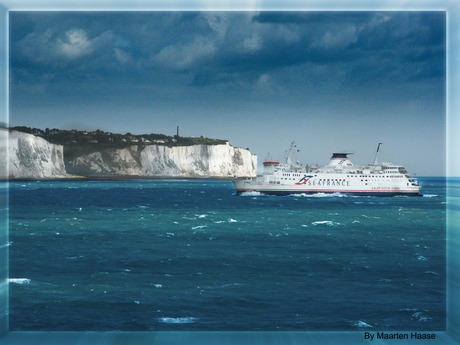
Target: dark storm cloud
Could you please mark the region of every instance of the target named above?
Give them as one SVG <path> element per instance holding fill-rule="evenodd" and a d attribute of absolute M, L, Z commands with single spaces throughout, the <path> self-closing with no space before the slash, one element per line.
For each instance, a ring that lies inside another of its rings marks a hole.
<path fill-rule="evenodd" d="M 318 27 L 341 23 L 341 24 L 350 23 L 360 24 L 368 22 L 374 17 L 376 12 L 368 12 L 358 11 L 354 12 L 344 11 L 297 11 L 293 12 L 287 11 L 281 12 L 261 12 L 253 17 L 253 21 L 266 24 L 280 24 L 284 25 L 288 24 L 301 25 L 309 25 L 313 28 L 318 28 Z"/>
<path fill-rule="evenodd" d="M 58 103 L 62 100 L 62 95 L 69 91 L 76 95 L 86 96 L 86 101 L 108 98 L 116 90 L 127 99 L 146 98 L 139 91 L 140 85 L 157 92 L 148 91 L 149 98 L 165 97 L 159 90 L 165 90 L 167 85 L 174 94 L 184 93 L 197 88 L 214 92 L 241 91 L 240 98 L 248 97 L 259 89 L 264 92 L 271 86 L 271 96 L 297 94 L 299 89 L 316 91 L 316 85 L 322 85 L 323 92 L 336 92 L 337 87 L 364 87 L 378 90 L 391 86 L 414 82 L 445 83 L 445 13 L 438 12 L 203 12 L 12 12 L 10 20 L 10 58 L 13 102 L 20 102 L 21 97 L 39 97 L 40 93 L 54 94 Z"/>
<path fill-rule="evenodd" d="M 14 78 L 30 76 L 30 83 L 44 80 L 39 75 L 48 74 L 48 78 L 59 80 L 73 80 L 75 73 L 69 70 L 76 67 L 80 79 L 88 78 L 94 80 L 96 74 L 103 78 L 108 75 L 117 76 L 123 80 L 132 76 L 136 81 L 155 82 L 148 74 L 153 71 L 169 71 L 194 74 L 192 85 L 204 85 L 216 83 L 229 83 L 240 80 L 257 80 L 251 75 L 274 71 L 284 67 L 301 65 L 307 63 L 330 65 L 333 70 L 337 64 L 356 64 L 348 69 L 355 73 L 360 69 L 359 64 L 373 68 L 368 62 L 398 64 L 402 62 L 418 64 L 419 69 L 408 72 L 407 78 L 442 74 L 444 69 L 437 67 L 443 60 L 444 38 L 444 14 L 378 12 L 374 13 L 360 12 L 279 13 L 265 12 L 253 15 L 249 13 L 145 12 L 125 13 L 75 12 L 69 13 L 12 13 L 11 24 L 11 64 Z M 375 69 L 371 71 L 362 70 L 359 76 L 362 80 L 367 72 L 372 79 L 376 78 Z M 378 76 L 385 79 L 385 73 Z"/>
<path fill-rule="evenodd" d="M 13 72 L 17 69 L 26 68 L 32 73 L 31 66 L 41 69 L 46 68 L 50 71 L 54 70 L 58 79 L 71 78 L 69 68 L 77 68 L 82 75 L 92 78 L 94 73 L 136 73 L 149 69 L 161 67 L 156 65 L 152 58 L 173 42 L 177 44 L 191 40 L 197 35 L 201 35 L 202 27 L 195 13 L 115 13 L 86 12 L 58 13 L 15 13 L 11 13 L 11 64 Z"/>

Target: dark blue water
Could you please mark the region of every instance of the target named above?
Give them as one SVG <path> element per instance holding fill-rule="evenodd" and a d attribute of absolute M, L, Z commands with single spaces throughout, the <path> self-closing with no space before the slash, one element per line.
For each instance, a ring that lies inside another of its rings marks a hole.
<path fill-rule="evenodd" d="M 21 182 L 10 182 L 10 249 L 10 330 L 118 330 L 133 331 L 178 330 L 232 331 L 241 330 L 337 331 L 348 330 L 445 330 L 446 314 L 446 186 L 444 178 L 421 178 L 424 197 L 408 197 L 292 196 L 235 195 L 232 182 L 215 180 L 172 180 Z"/>

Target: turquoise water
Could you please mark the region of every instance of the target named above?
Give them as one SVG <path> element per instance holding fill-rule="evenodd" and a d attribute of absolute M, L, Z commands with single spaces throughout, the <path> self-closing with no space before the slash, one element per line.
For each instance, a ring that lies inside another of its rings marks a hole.
<path fill-rule="evenodd" d="M 334 195 L 298 196 L 268 196 L 253 194 L 237 196 L 231 181 L 214 180 L 56 181 L 10 182 L 10 242 L 10 330 L 118 330 L 133 331 L 178 330 L 234 331 L 239 330 L 339 331 L 348 330 L 445 330 L 446 300 L 446 199 L 445 180 L 440 178 L 421 178 L 424 197 L 357 197 Z"/>

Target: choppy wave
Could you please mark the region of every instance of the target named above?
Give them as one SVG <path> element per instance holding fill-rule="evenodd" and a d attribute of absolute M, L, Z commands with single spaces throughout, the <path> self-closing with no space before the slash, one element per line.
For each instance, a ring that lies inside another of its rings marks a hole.
<path fill-rule="evenodd" d="M 242 196 L 265 196 L 267 195 L 260 192 L 255 191 L 251 191 L 249 192 L 244 192 L 239 195 Z"/>
<path fill-rule="evenodd" d="M 231 284 L 226 284 L 220 287 L 222 287 L 222 288 L 226 287 L 235 286 L 241 286 L 244 284 L 236 283 L 229 283 Z"/>
<path fill-rule="evenodd" d="M 181 317 L 177 318 L 169 317 L 161 317 L 163 318 L 159 318 L 159 321 L 164 323 L 179 324 L 187 324 L 194 323 L 199 318 L 191 317 Z"/>
<path fill-rule="evenodd" d="M 332 224 L 333 226 L 333 222 L 331 221 L 316 221 L 311 224 L 313 225 L 318 225 L 322 224 L 331 226 Z"/>
<path fill-rule="evenodd" d="M 192 226 L 192 230 L 203 229 L 201 228 L 206 228 L 209 226 L 205 225 L 201 225 L 193 227 Z"/>
<path fill-rule="evenodd" d="M 330 221 L 316 221 L 311 223 L 313 224 L 311 225 L 325 225 L 330 226 L 339 225 L 341 224 L 336 222 Z"/>
<path fill-rule="evenodd" d="M 425 273 L 427 274 L 438 275 L 438 273 L 431 271 L 426 271 Z"/>
<path fill-rule="evenodd" d="M 306 193 L 301 193 L 297 194 L 291 194 L 288 196 L 295 197 L 300 197 L 319 198 L 329 198 L 334 197 L 332 198 L 339 197 L 352 197 L 352 196 L 340 193 L 316 193 L 312 194 Z"/>
<path fill-rule="evenodd" d="M 12 278 L 8 279 L 9 284 L 10 283 L 21 284 L 29 284 L 31 281 L 31 279 L 25 278 Z"/>
<path fill-rule="evenodd" d="M 426 321 L 430 319 L 431 319 L 431 317 L 420 311 L 416 311 L 418 312 L 413 313 L 411 319 L 413 320 L 422 321 Z"/>
<path fill-rule="evenodd" d="M 354 328 L 355 327 L 362 328 L 372 328 L 372 326 L 365 322 L 360 320 L 359 320 L 353 323 Z"/>

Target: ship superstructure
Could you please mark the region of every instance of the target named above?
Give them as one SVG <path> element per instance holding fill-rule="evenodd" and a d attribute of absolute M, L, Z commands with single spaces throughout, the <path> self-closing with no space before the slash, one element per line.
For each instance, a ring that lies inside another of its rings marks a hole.
<path fill-rule="evenodd" d="M 334 153 L 326 166 L 310 165 L 304 166 L 298 162 L 293 164 L 290 157 L 294 146 L 293 142 L 286 158 L 286 163 L 282 164 L 276 161 L 268 160 L 263 163 L 264 167 L 263 174 L 254 178 L 237 179 L 233 181 L 238 194 L 246 192 L 258 192 L 266 194 L 276 194 L 283 195 L 292 194 L 337 193 L 355 195 L 393 196 L 398 195 L 421 195 L 419 183 L 415 177 L 411 177 L 403 166 L 385 162 L 378 162 L 378 154 L 381 143 L 379 143 L 374 163 L 366 166 L 355 166 L 347 156 L 353 153 Z"/>

